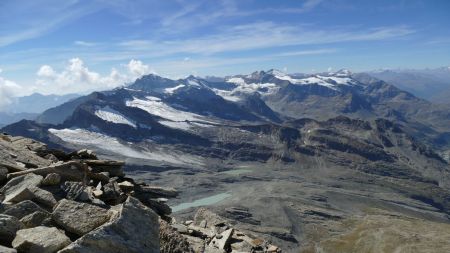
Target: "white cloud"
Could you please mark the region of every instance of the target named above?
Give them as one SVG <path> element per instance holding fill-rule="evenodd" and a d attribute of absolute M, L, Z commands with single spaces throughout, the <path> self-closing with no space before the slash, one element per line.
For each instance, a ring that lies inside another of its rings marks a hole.
<path fill-rule="evenodd" d="M 18 95 L 21 91 L 22 87 L 16 83 L 10 80 L 8 80 L 0 76 L 0 111 L 6 106 L 12 103 L 13 102 L 13 98 Z M 4 72 L 0 68 L 0 73 Z"/>
<path fill-rule="evenodd" d="M 138 60 L 132 59 L 127 65 L 128 70 L 130 74 L 131 74 L 133 78 L 136 78 L 147 74 L 154 73 L 154 72 L 149 66 L 142 63 L 142 62 Z"/>
<path fill-rule="evenodd" d="M 109 74 L 105 75 L 90 70 L 80 58 L 74 58 L 69 60 L 67 66 L 60 72 L 55 71 L 50 65 L 42 65 L 36 73 L 37 77 L 36 84 L 44 90 L 43 93 L 54 93 L 58 94 L 82 92 L 114 88 L 133 81 L 143 75 L 145 75 L 153 72 L 150 67 L 138 60 L 132 60 L 127 64 L 125 65 L 126 70 L 123 74 L 115 68 L 112 68 Z"/>
<path fill-rule="evenodd" d="M 40 77 L 51 78 L 55 76 L 56 74 L 52 67 L 48 65 L 45 65 L 41 66 L 37 73 L 38 76 Z"/>
<path fill-rule="evenodd" d="M 78 40 L 79 41 L 74 41 L 74 44 L 78 46 L 91 47 L 97 45 L 96 43 L 84 41 Z"/>

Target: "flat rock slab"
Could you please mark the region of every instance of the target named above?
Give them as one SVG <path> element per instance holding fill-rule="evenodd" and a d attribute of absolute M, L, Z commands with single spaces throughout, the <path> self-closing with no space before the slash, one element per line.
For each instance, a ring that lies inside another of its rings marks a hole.
<path fill-rule="evenodd" d="M 26 170 L 24 171 L 12 173 L 8 174 L 8 178 L 13 178 L 32 173 L 37 175 L 46 176 L 51 173 L 55 173 L 60 175 L 63 181 L 69 180 L 74 181 L 83 181 L 87 176 L 87 171 L 84 165 L 78 162 L 74 161 L 70 161 L 62 164 L 57 164 L 46 167 Z"/>
<path fill-rule="evenodd" d="M 32 173 L 31 173 L 29 174 L 28 174 L 11 179 L 7 184 L 0 189 L 0 193 L 2 193 L 5 197 L 6 198 L 2 201 L 5 202 L 19 202 L 23 200 L 21 196 L 28 187 L 35 187 L 39 186 L 43 179 L 43 177 L 39 175 L 36 175 Z"/>
<path fill-rule="evenodd" d="M 71 242 L 69 238 L 62 232 L 56 228 L 52 227 L 46 227 L 40 226 L 38 227 L 20 230 L 18 231 L 15 239 L 13 240 L 12 245 L 14 248 L 20 252 L 35 253 L 54 253 L 70 244 Z"/>
<path fill-rule="evenodd" d="M 5 244 L 10 244 L 15 237 L 17 231 L 23 228 L 23 226 L 21 222 L 15 217 L 7 215 L 1 214 L 0 215 L 0 243 Z"/>
<path fill-rule="evenodd" d="M 17 253 L 17 252 L 16 250 L 12 248 L 8 248 L 0 245 L 0 252 L 3 253 Z"/>
<path fill-rule="evenodd" d="M 33 200 L 48 207 L 53 208 L 57 203 L 57 201 L 53 195 L 53 194 L 48 191 L 42 189 L 37 187 L 28 187 L 29 191 L 31 192 L 33 196 Z"/>
<path fill-rule="evenodd" d="M 117 215 L 113 220 L 90 232 L 59 252 L 60 253 L 101 253 L 105 252 L 112 253 L 139 253 L 143 252 L 150 253 L 160 253 L 159 234 L 159 217 L 150 209 L 146 207 L 135 198 L 129 197 L 119 209 Z"/>
<path fill-rule="evenodd" d="M 27 200 L 20 202 L 9 207 L 4 211 L 4 214 L 10 215 L 15 217 L 19 219 L 21 219 L 25 216 L 33 213 L 37 211 L 45 212 L 47 212 L 38 205 L 32 201 L 28 200 Z"/>
<path fill-rule="evenodd" d="M 66 230 L 70 232 L 81 236 L 89 232 L 98 227 L 106 222 L 110 219 L 110 212 L 106 209 L 96 206 L 84 203 L 81 203 L 65 199 L 62 199 L 58 204 L 52 214 L 52 218 L 57 224 L 61 226 Z"/>

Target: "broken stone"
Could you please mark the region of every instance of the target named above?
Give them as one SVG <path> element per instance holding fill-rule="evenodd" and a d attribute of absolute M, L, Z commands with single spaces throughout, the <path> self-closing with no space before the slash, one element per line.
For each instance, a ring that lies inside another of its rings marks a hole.
<path fill-rule="evenodd" d="M 15 238 L 12 243 L 13 247 L 20 252 L 37 253 L 53 253 L 65 247 L 71 243 L 70 239 L 62 232 L 56 228 L 50 227 L 39 226 L 34 228 L 25 229 L 17 231 L 17 234 Z"/>
<path fill-rule="evenodd" d="M 118 210 L 118 215 L 109 222 L 94 230 L 80 238 L 58 253 L 101 253 L 105 252 L 112 253 L 138 253 L 142 252 L 153 253 L 160 253 L 159 232 L 159 218 L 153 211 L 146 207 L 135 198 L 129 197 Z"/>
<path fill-rule="evenodd" d="M 173 224 L 172 227 L 177 231 L 182 234 L 188 234 L 188 229 L 185 225 L 179 224 Z"/>
<path fill-rule="evenodd" d="M 34 202 L 29 200 L 26 200 L 13 205 L 12 205 L 5 210 L 4 214 L 13 216 L 19 219 L 21 219 L 25 216 L 33 213 L 37 211 L 46 212 L 45 210 L 40 207 L 35 203 Z"/>
<path fill-rule="evenodd" d="M 37 211 L 33 213 L 25 216 L 20 220 L 20 221 L 24 224 L 25 228 L 31 228 L 43 225 L 47 225 L 51 224 L 51 216 L 50 214 L 46 212 Z"/>
<path fill-rule="evenodd" d="M 96 187 L 96 190 L 101 190 L 102 188 L 102 182 L 99 182 Z"/>
<path fill-rule="evenodd" d="M 163 202 L 159 202 L 158 200 L 149 199 L 144 202 L 144 204 L 145 204 L 159 214 L 159 215 L 164 216 L 170 215 L 172 213 L 172 209 L 167 204 Z"/>
<path fill-rule="evenodd" d="M 86 160 L 82 162 L 84 162 L 92 168 L 92 172 L 97 173 L 104 172 L 108 172 L 112 177 L 116 176 L 119 177 L 123 177 L 124 175 L 123 169 L 122 167 L 125 163 L 121 161 L 117 161 L 97 160 Z"/>
<path fill-rule="evenodd" d="M 179 231 L 170 226 L 166 221 L 160 219 L 160 233 L 159 231 L 161 253 L 185 253 L 204 252 L 202 251 L 195 251 L 191 248 L 190 244 L 184 236 L 179 233 Z M 200 239 L 202 242 L 204 241 Z"/>
<path fill-rule="evenodd" d="M 0 184 L 4 184 L 2 183 L 6 182 L 7 178 L 8 170 L 7 168 L 3 167 L 0 166 Z"/>
<path fill-rule="evenodd" d="M 0 190 L 0 194 L 4 194 L 5 198 L 2 202 L 15 202 L 13 203 L 19 202 L 23 200 L 28 199 L 29 196 L 26 190 L 28 187 L 39 186 L 44 177 L 37 175 L 31 173 L 26 175 L 20 176 L 12 179 L 4 186 Z"/>
<path fill-rule="evenodd" d="M 268 253 L 274 253 L 279 251 L 279 248 L 273 245 L 270 245 L 267 250 Z"/>
<path fill-rule="evenodd" d="M 70 161 L 65 163 L 60 164 L 56 164 L 46 167 L 26 170 L 19 172 L 12 173 L 8 174 L 8 178 L 13 178 L 24 175 L 28 174 L 33 173 L 37 175 L 46 176 L 51 173 L 56 173 L 60 175 L 62 181 L 82 181 L 87 179 L 88 174 L 87 168 L 85 165 L 75 161 Z"/>
<path fill-rule="evenodd" d="M 23 228 L 23 224 L 16 217 L 8 215 L 2 214 L 0 214 L 0 242 L 1 244 L 5 244 L 7 245 L 11 243 L 15 236 L 17 231 Z"/>
<path fill-rule="evenodd" d="M 95 197 L 94 198 L 92 187 L 88 186 L 89 187 L 85 187 L 84 189 L 78 197 L 77 199 L 83 202 L 92 201 Z"/>
<path fill-rule="evenodd" d="M 59 174 L 55 173 L 51 173 L 47 175 L 46 176 L 43 180 L 41 184 L 41 185 L 48 186 L 59 185 L 61 181 L 61 176 Z"/>
<path fill-rule="evenodd" d="M 201 226 L 205 224 L 203 223 L 207 223 L 208 226 L 215 226 L 219 225 L 224 224 L 224 219 L 216 214 L 204 208 L 199 208 L 194 217 L 194 225 Z"/>
<path fill-rule="evenodd" d="M 94 189 L 93 194 L 96 198 L 100 198 L 103 194 L 103 191 L 101 190 L 95 190 Z"/>
<path fill-rule="evenodd" d="M 41 189 L 37 187 L 28 187 L 29 191 L 31 192 L 33 196 L 32 200 L 36 201 L 36 202 L 44 205 L 48 207 L 53 208 L 57 203 L 57 201 L 53 195 L 53 194 L 45 190 Z"/>
<path fill-rule="evenodd" d="M 3 253 L 17 253 L 17 252 L 16 250 L 12 248 L 8 248 L 0 245 L 0 252 Z"/>
<path fill-rule="evenodd" d="M 226 253 L 226 251 L 225 250 L 214 247 L 215 246 L 206 245 L 204 252 L 205 253 Z"/>
<path fill-rule="evenodd" d="M 220 238 L 216 237 L 210 242 L 209 246 L 214 246 L 220 249 L 225 250 L 226 250 L 229 245 L 230 240 L 233 233 L 233 229 L 231 228 L 225 231 L 220 234 L 221 235 Z"/>
<path fill-rule="evenodd" d="M 194 251 L 195 252 L 204 252 L 205 250 L 205 241 L 201 238 L 193 236 L 187 235 L 183 235 L 184 238 L 186 238 L 190 246 Z"/>
<path fill-rule="evenodd" d="M 96 180 L 105 184 L 109 182 L 110 178 L 109 177 L 109 173 L 90 173 L 90 178 L 94 180 Z"/>
<path fill-rule="evenodd" d="M 107 201 L 105 202 L 117 200 L 120 195 L 121 195 L 122 191 L 120 190 L 119 186 L 116 181 L 111 181 L 113 182 L 110 182 L 105 185 L 104 184 L 103 191 L 102 200 Z"/>
<path fill-rule="evenodd" d="M 97 159 L 97 157 L 93 151 L 92 150 L 84 149 L 83 149 L 78 151 L 77 150 L 76 155 L 81 159 Z"/>
<path fill-rule="evenodd" d="M 53 154 L 48 154 L 44 156 L 44 158 L 51 161 L 55 163 L 59 161 L 59 159 Z"/>
<path fill-rule="evenodd" d="M 126 192 L 132 191 L 134 188 L 134 184 L 130 183 L 132 182 L 127 181 L 123 181 L 123 182 L 118 183 L 118 185 L 120 188 L 122 190 Z"/>
<path fill-rule="evenodd" d="M 178 196 L 178 191 L 173 188 L 159 187 L 154 186 L 140 185 L 137 189 L 137 194 L 141 195 L 145 195 L 146 198 L 161 198 L 159 197 L 168 198 L 173 198 Z"/>
<path fill-rule="evenodd" d="M 58 204 L 52 214 L 52 218 L 57 224 L 61 226 L 68 231 L 75 234 L 79 235 L 83 235 L 89 232 L 103 224 L 108 221 L 110 217 L 110 213 L 106 209 L 96 206 L 89 204 L 76 202 L 70 200 L 62 199 Z"/>
<path fill-rule="evenodd" d="M 67 193 L 66 198 L 70 200 L 74 200 L 76 199 L 83 193 L 84 189 L 83 183 L 79 182 L 70 181 L 66 181 L 62 187 L 63 191 Z"/>

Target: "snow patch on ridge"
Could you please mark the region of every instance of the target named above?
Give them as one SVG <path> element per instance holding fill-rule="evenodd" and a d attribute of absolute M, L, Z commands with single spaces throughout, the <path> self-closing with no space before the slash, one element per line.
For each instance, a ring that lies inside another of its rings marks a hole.
<path fill-rule="evenodd" d="M 117 124 L 124 124 L 132 126 L 134 128 L 136 128 L 136 122 L 128 118 L 119 112 L 115 110 L 108 106 L 104 107 L 96 110 L 95 113 L 96 116 L 108 122 L 114 123 Z"/>
<path fill-rule="evenodd" d="M 146 97 L 146 100 L 135 98 L 131 100 L 126 101 L 126 105 L 130 107 L 135 107 L 144 110 L 153 115 L 155 115 L 168 120 L 177 122 L 184 121 L 197 121 L 207 123 L 212 123 L 207 120 L 203 116 L 193 113 L 179 110 L 172 107 L 161 101 L 161 99 L 154 97 Z"/>
<path fill-rule="evenodd" d="M 180 85 L 170 88 L 166 88 L 164 89 L 164 93 L 168 94 L 172 94 L 177 90 L 186 86 L 184 84 L 180 84 Z"/>
<path fill-rule="evenodd" d="M 168 127 L 177 129 L 186 130 L 190 130 L 191 126 L 192 127 L 188 122 L 182 121 L 180 122 L 174 121 L 160 120 L 159 123 Z"/>

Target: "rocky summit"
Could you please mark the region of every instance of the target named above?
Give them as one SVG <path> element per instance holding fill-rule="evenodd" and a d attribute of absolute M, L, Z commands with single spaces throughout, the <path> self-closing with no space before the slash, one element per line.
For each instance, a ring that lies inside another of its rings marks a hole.
<path fill-rule="evenodd" d="M 193 220 L 178 223 L 171 215 L 171 209 L 166 203 L 168 199 L 178 196 L 178 190 L 138 182 L 126 176 L 122 168 L 124 163 L 120 161 L 98 159 L 94 152 L 85 149 L 69 153 L 59 150 L 48 149 L 46 145 L 31 139 L 2 134 L 0 138 L 0 252 L 47 253 L 89 253 L 113 252 L 120 253 L 131 252 L 135 253 L 180 252 L 282 252 L 279 248 L 269 242 L 234 228 L 226 219 L 206 209 L 199 209 Z"/>

